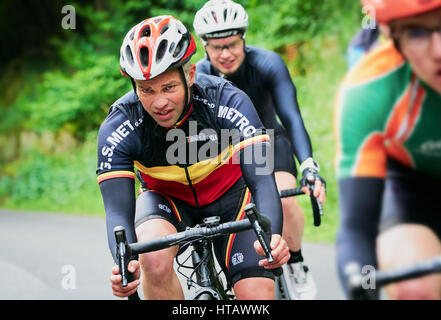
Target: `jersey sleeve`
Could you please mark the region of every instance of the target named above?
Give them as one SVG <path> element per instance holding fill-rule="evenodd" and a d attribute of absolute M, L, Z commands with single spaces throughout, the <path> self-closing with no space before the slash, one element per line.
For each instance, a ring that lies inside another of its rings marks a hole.
<path fill-rule="evenodd" d="M 107 231 L 109 248 L 116 263 L 117 262 L 115 252 L 115 238 L 113 232 L 114 226 L 123 226 L 126 230 L 129 243 L 136 241 L 135 229 L 133 224 L 135 212 L 135 199 L 134 166 L 133 161 L 135 157 L 138 143 L 138 138 L 136 135 L 135 127 L 124 113 L 119 109 L 114 107 L 99 129 L 97 152 L 98 164 L 96 172 L 106 214 Z"/>
<path fill-rule="evenodd" d="M 363 177 L 384 178 L 386 174 L 386 155 L 384 129 L 386 124 L 387 116 L 382 111 L 380 107 L 383 103 L 376 98 L 378 94 L 373 86 L 358 86 L 354 87 L 343 86 L 340 90 L 338 94 L 335 118 L 335 125 L 337 145 L 336 161 L 337 175 L 338 178 L 354 177 Z"/>
<path fill-rule="evenodd" d="M 250 98 L 241 90 L 231 84 L 226 84 L 223 89 L 216 116 L 220 128 L 236 132 L 233 138 L 233 146 L 236 151 L 240 150 L 249 145 L 260 143 L 270 143 L 270 137 L 267 133 Z"/>
<path fill-rule="evenodd" d="M 286 129 L 294 148 L 294 151 L 300 163 L 312 156 L 312 149 L 310 139 L 305 127 L 301 114 L 297 98 L 297 90 L 291 78 L 288 70 L 282 58 L 274 52 L 270 52 L 264 62 L 259 68 L 265 73 L 277 113 L 283 125 Z"/>
<path fill-rule="evenodd" d="M 136 135 L 135 127 L 127 117 L 115 107 L 110 113 L 100 128 L 98 135 L 97 157 L 98 161 L 96 173 L 97 177 L 99 183 L 112 178 L 129 178 L 134 179 L 134 166 L 133 161 L 138 148 L 139 139 Z"/>

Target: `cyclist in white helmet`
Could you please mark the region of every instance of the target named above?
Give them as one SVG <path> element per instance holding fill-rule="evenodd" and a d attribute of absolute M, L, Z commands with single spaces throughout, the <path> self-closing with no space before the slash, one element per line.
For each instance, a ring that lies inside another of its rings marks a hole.
<path fill-rule="evenodd" d="M 275 133 L 274 150 L 274 168 L 277 185 L 279 190 L 292 188 L 296 187 L 297 171 L 294 158 L 294 153 L 299 161 L 302 178 L 299 183 L 307 192 L 305 174 L 313 172 L 315 179 L 315 194 L 323 204 L 325 197 L 324 180 L 318 175 L 319 165 L 313 160 L 310 139 L 303 123 L 296 97 L 296 89 L 291 79 L 287 68 L 281 57 L 274 52 L 251 46 L 245 46 L 245 33 L 248 27 L 248 15 L 241 5 L 229 0 L 210 0 L 195 14 L 194 27 L 196 33 L 201 40 L 206 50 L 206 57 L 197 63 L 197 72 L 224 77 L 246 92 L 253 102 L 264 125 L 267 129 L 273 129 Z M 304 213 L 293 197 L 282 199 L 284 217 L 283 236 L 287 240 L 292 258 L 284 268 L 284 274 L 287 278 L 293 296 L 297 299 L 313 299 L 316 294 L 316 288 L 310 272 L 304 262 L 301 250 L 301 245 L 304 228 Z"/>

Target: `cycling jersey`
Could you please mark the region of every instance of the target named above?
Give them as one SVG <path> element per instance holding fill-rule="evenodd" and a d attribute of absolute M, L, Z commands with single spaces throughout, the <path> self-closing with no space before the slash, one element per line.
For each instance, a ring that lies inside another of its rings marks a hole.
<path fill-rule="evenodd" d="M 244 91 L 251 99 L 265 128 L 270 129 L 275 129 L 275 134 L 282 133 L 286 131 L 293 145 L 294 151 L 300 163 L 312 156 L 312 150 L 310 140 L 302 119 L 297 101 L 296 89 L 290 77 L 289 72 L 283 60 L 277 53 L 252 46 L 245 46 L 245 59 L 237 71 L 233 74 L 226 77 L 238 87 Z M 197 63 L 197 71 L 207 74 L 222 76 L 220 72 L 214 68 L 208 59 L 205 58 Z M 278 121 L 277 116 L 279 117 L 282 123 Z"/>
<path fill-rule="evenodd" d="M 173 154 L 167 154 L 167 150 L 181 150 L 176 143 L 176 136 L 158 125 L 145 111 L 134 92 L 130 92 L 115 103 L 100 130 L 98 155 L 99 159 L 98 182 L 120 176 L 134 177 L 134 167 L 140 171 L 149 188 L 168 194 L 196 206 L 203 206 L 215 200 L 241 177 L 241 171 L 237 162 L 233 163 L 235 152 L 247 145 L 259 142 L 269 141 L 269 136 L 261 132 L 263 128 L 249 101 L 244 94 L 241 94 L 230 85 L 205 76 L 200 76 L 199 81 L 194 86 L 193 101 L 186 119 L 177 126 L 185 136 L 184 157 L 173 157 Z M 241 140 L 231 148 L 229 144 L 222 146 L 221 129 L 231 130 L 236 128 L 242 132 Z M 206 159 L 197 159 L 203 149 L 214 150 L 220 151 Z M 170 165 L 167 155 L 178 163 Z M 222 91 L 221 100 L 217 97 Z M 202 130 L 210 130 L 207 134 Z"/>
<path fill-rule="evenodd" d="M 415 76 L 410 66 L 395 48 L 392 42 L 387 42 L 366 56 L 347 76 L 339 93 L 336 123 L 338 147 L 337 158 L 337 173 L 339 178 L 348 177 L 375 177 L 384 178 L 386 174 L 386 158 L 390 157 L 411 168 L 436 176 L 441 177 L 441 127 L 438 122 L 441 117 L 441 95 L 429 87 Z"/>
<path fill-rule="evenodd" d="M 135 212 L 134 179 L 134 167 L 140 172 L 148 188 L 197 208 L 206 206 L 216 201 L 242 177 L 253 195 L 258 210 L 268 216 L 272 222 L 272 233 L 281 234 L 282 216 L 281 206 L 273 176 L 268 174 L 266 164 L 257 164 L 254 158 L 239 159 L 253 147 L 257 151 L 270 143 L 270 138 L 266 133 L 248 96 L 229 82 L 220 78 L 198 74 L 192 88 L 191 101 L 179 122 L 172 128 L 161 128 L 144 109 L 136 94 L 132 90 L 113 104 L 106 119 L 101 126 L 98 138 L 98 162 L 97 177 L 102 193 L 107 217 L 109 244 L 113 254 L 114 238 L 111 232 L 116 225 L 122 225 L 128 228 L 129 241 L 135 241 L 133 221 Z M 263 169 L 259 175 L 257 169 Z M 118 183 L 111 182 L 118 179 Z"/>
<path fill-rule="evenodd" d="M 424 224 L 435 230 L 440 225 L 437 219 L 433 219 L 433 214 L 439 214 L 439 208 L 434 211 L 429 197 L 417 197 L 421 192 L 425 193 L 424 186 L 430 189 L 432 185 L 439 185 L 441 176 L 441 127 L 438 122 L 441 117 L 441 95 L 429 87 L 416 76 L 409 64 L 396 49 L 390 40 L 371 50 L 346 76 L 339 91 L 335 116 L 336 139 L 337 143 L 336 166 L 339 183 L 340 222 L 337 237 L 337 258 L 339 274 L 344 288 L 348 294 L 344 269 L 347 264 L 356 261 L 360 266 L 369 265 L 377 267 L 376 252 L 376 240 L 378 233 L 398 223 L 417 223 Z M 424 178 L 415 179 L 415 176 L 430 177 L 438 182 L 424 185 Z M 394 163 L 400 164 L 400 170 Z"/>

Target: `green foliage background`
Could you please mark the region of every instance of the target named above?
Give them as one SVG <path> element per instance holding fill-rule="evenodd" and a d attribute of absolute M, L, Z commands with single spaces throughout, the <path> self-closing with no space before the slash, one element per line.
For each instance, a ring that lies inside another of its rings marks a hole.
<path fill-rule="evenodd" d="M 101 1 L 79 1 L 67 3 L 59 0 L 46 0 L 27 3 L 4 1 L 0 4 L 0 11 L 5 18 L 0 24 L 0 31 L 6 34 L 0 57 L 1 77 L 0 116 L 0 206 L 17 209 L 103 215 L 104 211 L 95 175 L 96 159 L 96 133 L 110 105 L 131 88 L 130 83 L 119 73 L 119 47 L 127 30 L 142 19 L 161 14 L 171 14 L 179 18 L 191 31 L 194 14 L 203 4 L 205 0 Z M 333 168 L 334 146 L 332 112 L 334 99 L 338 84 L 346 70 L 344 53 L 349 40 L 356 32 L 361 20 L 361 11 L 358 1 L 348 0 L 241 0 L 249 15 L 250 26 L 246 39 L 248 43 L 279 52 L 286 60 L 297 88 L 302 115 L 313 144 L 314 154 L 322 166 L 322 174 L 328 182 L 328 195 L 323 226 L 318 229 L 312 227 L 309 202 L 302 198 L 301 203 L 307 217 L 306 240 L 333 242 L 338 221 L 338 200 Z M 61 7 L 72 4 L 76 12 L 76 30 L 61 29 Z M 205 54 L 198 40 L 198 52 L 194 58 L 195 63 Z M 288 55 L 289 47 L 294 48 L 294 57 Z M 15 34 L 5 31 L 15 29 Z"/>

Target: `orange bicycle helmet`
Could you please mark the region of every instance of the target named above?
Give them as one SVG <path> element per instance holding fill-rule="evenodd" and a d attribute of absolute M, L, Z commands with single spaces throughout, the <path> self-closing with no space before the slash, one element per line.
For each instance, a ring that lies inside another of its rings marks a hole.
<path fill-rule="evenodd" d="M 149 80 L 163 73 L 167 70 L 180 67 L 189 61 L 191 57 L 196 51 L 196 45 L 192 36 L 181 22 L 177 19 L 171 16 L 164 15 L 147 19 L 133 27 L 127 34 L 124 39 L 120 52 L 120 68 L 123 75 L 128 76 L 135 80 Z"/>
<path fill-rule="evenodd" d="M 392 20 L 411 16 L 421 14 L 434 9 L 441 7 L 441 0 L 362 0 L 362 5 L 365 6 L 369 5 L 375 8 L 375 19 L 382 23 L 388 23 Z"/>

